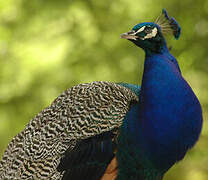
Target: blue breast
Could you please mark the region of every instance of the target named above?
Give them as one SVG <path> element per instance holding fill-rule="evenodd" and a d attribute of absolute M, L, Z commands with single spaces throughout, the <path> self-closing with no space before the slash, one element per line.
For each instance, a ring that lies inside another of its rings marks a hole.
<path fill-rule="evenodd" d="M 202 112 L 200 104 L 197 98 L 191 88 L 182 76 L 176 59 L 166 49 L 160 54 L 153 54 L 147 57 L 146 56 L 140 95 L 139 96 L 140 100 L 139 104 L 134 105 L 127 115 L 121 131 L 123 136 L 129 136 L 126 141 L 128 148 L 131 143 L 134 147 L 134 153 L 138 155 L 138 162 L 143 165 L 144 170 L 148 167 L 164 173 L 166 171 L 176 162 L 182 159 L 189 148 L 193 146 L 197 140 L 201 131 L 202 121 Z M 124 142 L 122 146 L 126 146 Z"/>

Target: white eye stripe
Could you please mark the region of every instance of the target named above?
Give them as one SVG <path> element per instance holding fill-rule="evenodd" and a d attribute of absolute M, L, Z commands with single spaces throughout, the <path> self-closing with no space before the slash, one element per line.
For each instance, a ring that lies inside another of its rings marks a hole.
<path fill-rule="evenodd" d="M 140 32 L 145 31 L 143 30 L 147 27 L 145 26 L 142 27 L 135 32 L 135 34 L 139 33 Z"/>
<path fill-rule="evenodd" d="M 155 27 L 152 31 L 152 32 L 146 35 L 142 40 L 147 39 L 149 39 L 156 36 L 157 34 L 157 28 Z"/>
<path fill-rule="evenodd" d="M 157 31 L 158 31 L 156 27 L 152 29 L 151 33 L 148 33 L 145 37 L 141 38 L 143 37 L 140 37 L 141 40 L 149 39 L 155 37 L 157 35 Z M 146 27 L 147 26 L 144 26 L 142 27 L 132 34 L 133 36 L 140 32 L 144 31 Z M 136 41 L 136 38 L 135 39 Z"/>
<path fill-rule="evenodd" d="M 140 32 L 144 31 L 144 30 L 146 26 L 144 26 L 142 27 L 135 32 L 131 34 L 134 35 L 135 35 Z"/>

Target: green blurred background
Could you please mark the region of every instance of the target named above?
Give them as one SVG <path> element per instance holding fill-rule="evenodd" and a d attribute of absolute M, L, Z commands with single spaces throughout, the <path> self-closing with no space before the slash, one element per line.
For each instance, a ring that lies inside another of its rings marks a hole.
<path fill-rule="evenodd" d="M 61 92 L 70 87 L 79 83 L 97 81 L 140 83 L 143 70 L 144 56 L 144 52 L 126 40 L 120 39 L 120 34 L 127 31 L 136 24 L 140 22 L 155 20 L 157 16 L 161 14 L 162 8 L 166 8 L 170 15 L 176 18 L 182 28 L 182 34 L 180 40 L 176 41 L 172 36 L 167 37 L 168 45 L 173 47 L 172 53 L 178 60 L 184 76 L 196 93 L 203 107 L 204 121 L 203 131 L 199 141 L 195 147 L 190 151 L 183 161 L 173 167 L 165 176 L 165 180 L 208 180 L 208 136 L 207 132 L 208 102 L 208 20 L 208 1 L 198 0 L 162 0 L 158 1 L 150 0 L 106 0 L 104 1 L 92 0 L 0 0 L 0 157 L 8 143 L 17 133 L 23 129 L 30 119 L 34 117 L 37 113 L 50 104 Z"/>

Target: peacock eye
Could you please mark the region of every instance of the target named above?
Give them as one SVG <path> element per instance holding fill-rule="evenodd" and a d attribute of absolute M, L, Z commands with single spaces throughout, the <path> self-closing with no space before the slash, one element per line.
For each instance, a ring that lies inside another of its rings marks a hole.
<path fill-rule="evenodd" d="M 144 30 L 145 33 L 148 34 L 152 32 L 152 28 L 147 26 L 146 26 Z"/>

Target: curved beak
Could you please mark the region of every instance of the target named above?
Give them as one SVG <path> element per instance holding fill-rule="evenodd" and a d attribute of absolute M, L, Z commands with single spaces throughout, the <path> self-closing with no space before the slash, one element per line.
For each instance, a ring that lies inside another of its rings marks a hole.
<path fill-rule="evenodd" d="M 126 33 L 121 34 L 120 37 L 124 39 L 135 40 L 139 37 L 134 34 L 136 34 L 134 30 L 132 30 Z"/>

